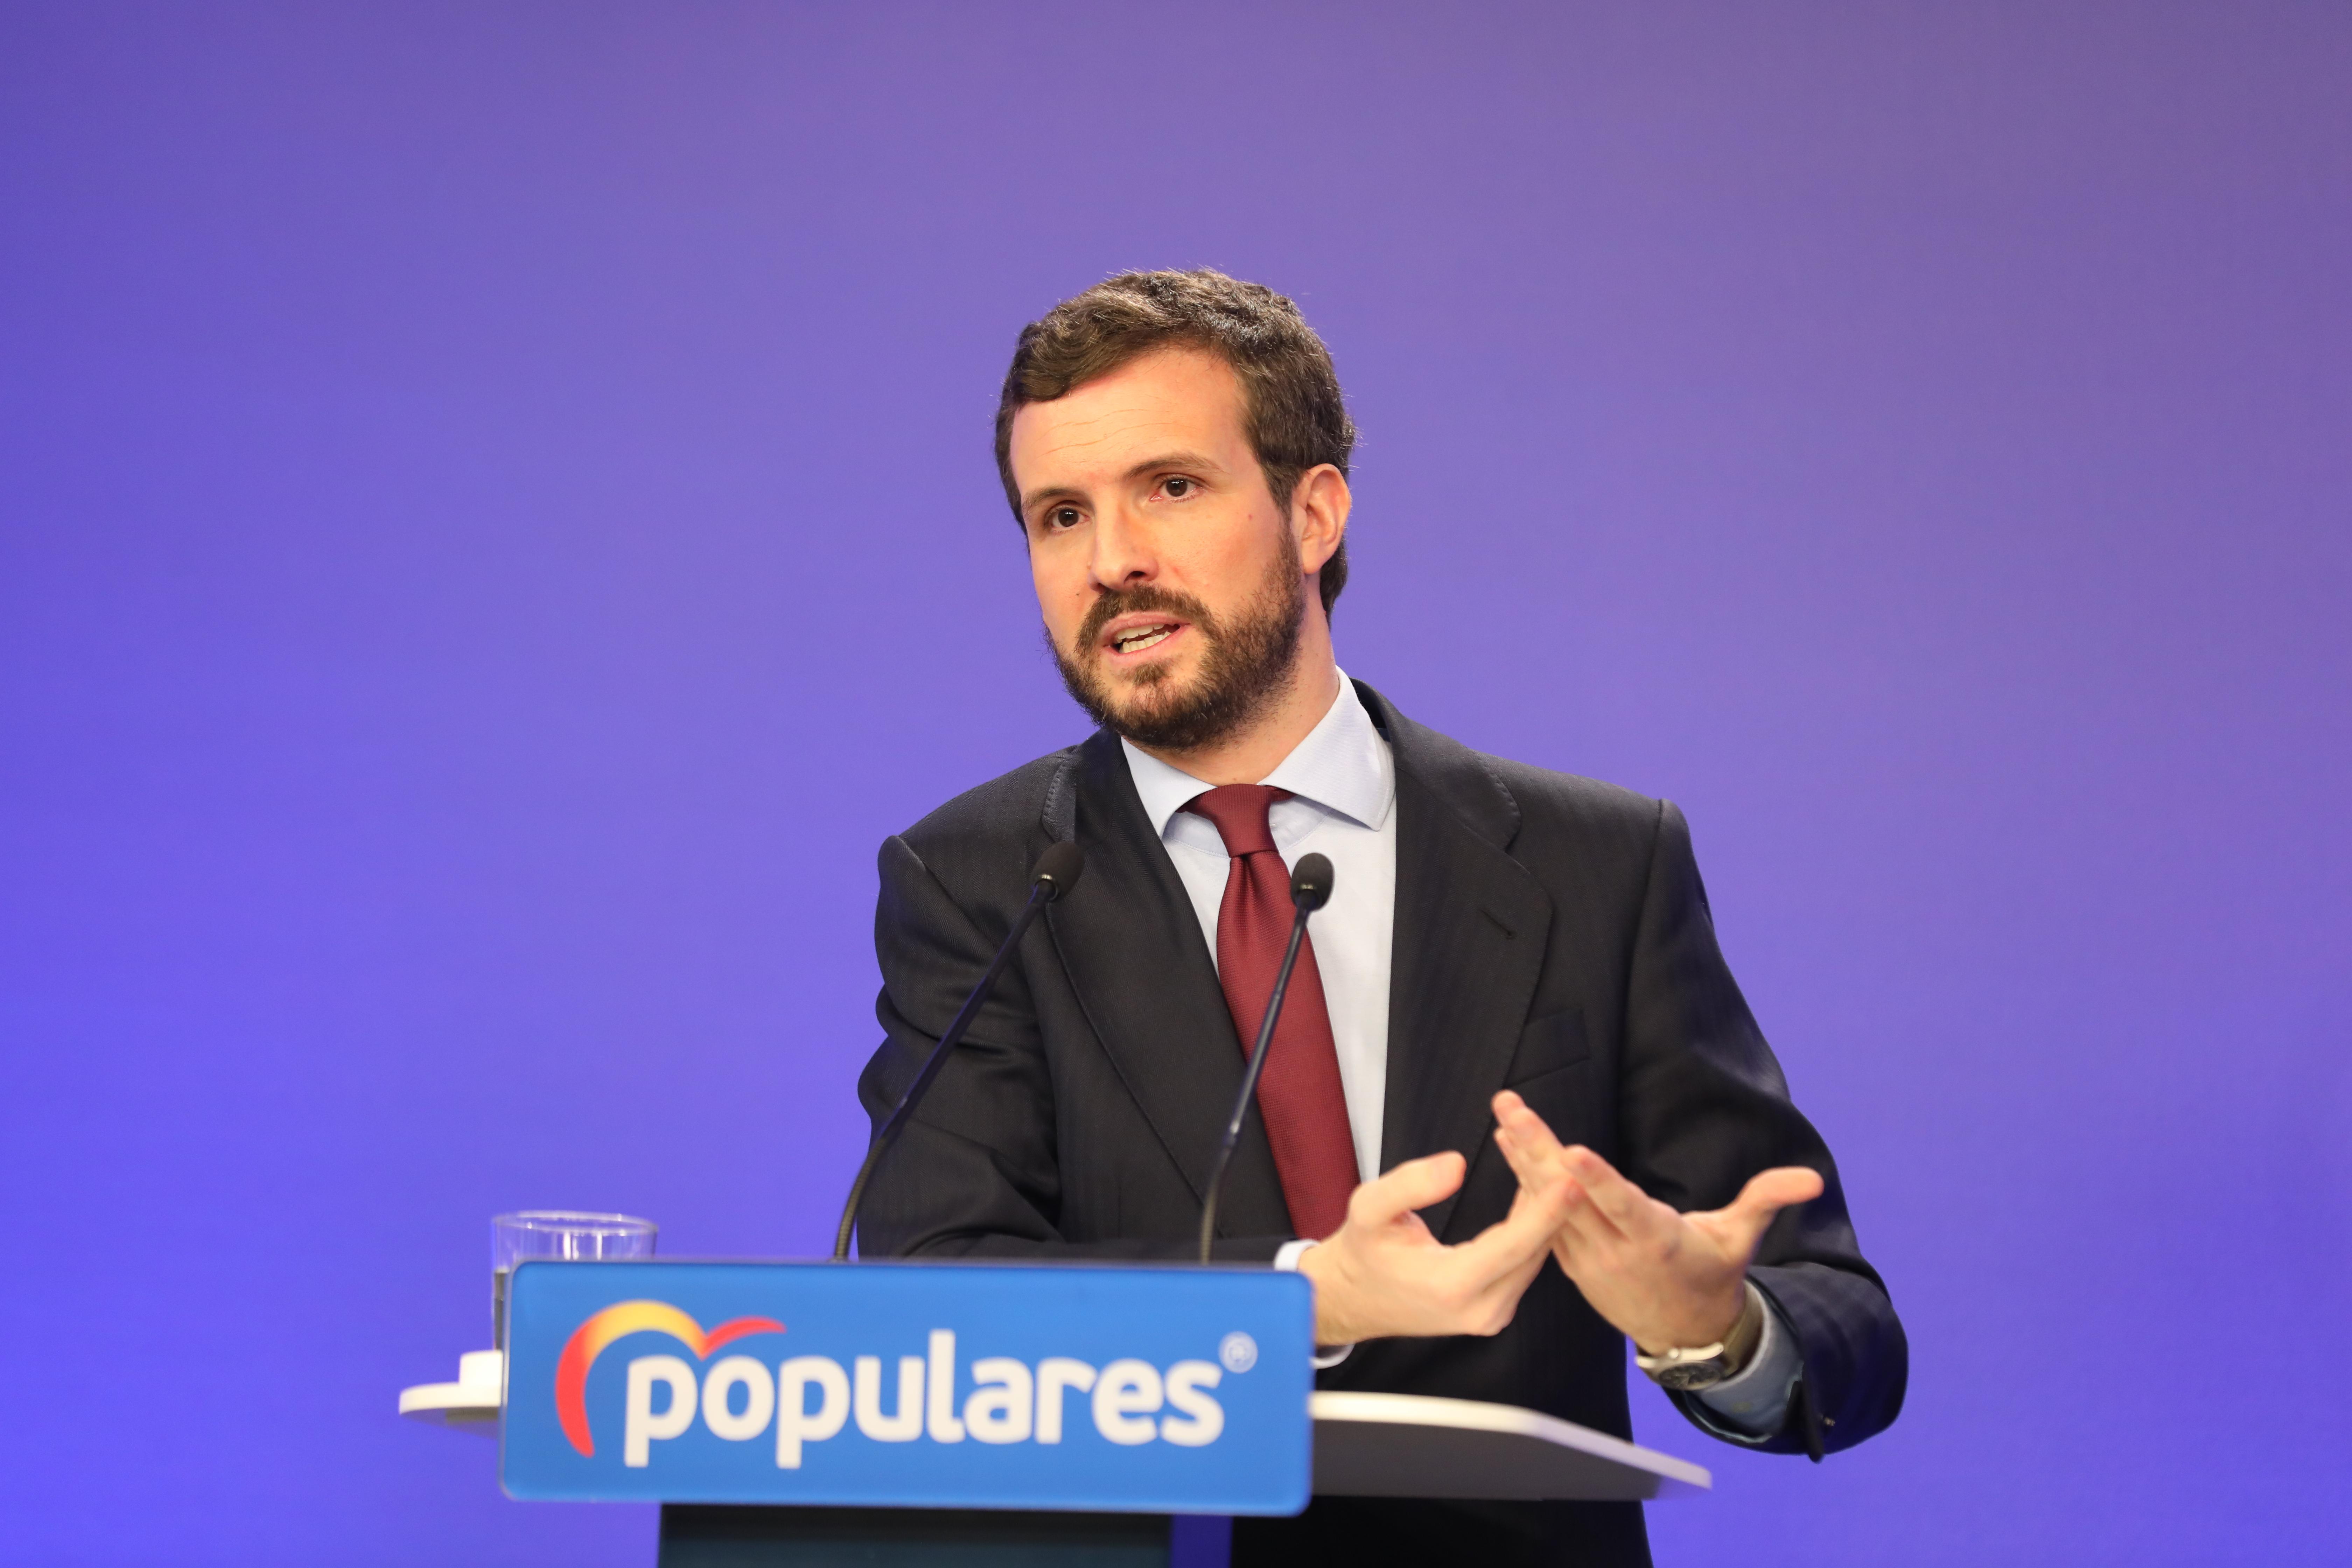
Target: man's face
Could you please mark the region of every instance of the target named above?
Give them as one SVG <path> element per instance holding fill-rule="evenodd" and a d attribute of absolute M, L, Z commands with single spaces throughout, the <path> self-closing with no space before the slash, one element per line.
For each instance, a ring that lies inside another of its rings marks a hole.
<path fill-rule="evenodd" d="M 1225 362 L 1198 350 L 1158 350 L 1056 400 L 1023 406 L 1014 417 L 1009 450 L 1048 642 L 1072 696 L 1100 722 L 1144 745 L 1180 752 L 1215 742 L 1245 725 L 1274 696 L 1294 665 L 1307 599 L 1299 551 L 1287 517 L 1276 507 L 1244 428 L 1244 389 Z"/>

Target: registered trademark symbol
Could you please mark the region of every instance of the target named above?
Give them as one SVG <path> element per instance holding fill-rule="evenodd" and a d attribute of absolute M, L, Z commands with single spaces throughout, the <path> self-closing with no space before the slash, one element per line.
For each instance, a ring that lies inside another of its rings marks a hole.
<path fill-rule="evenodd" d="M 1258 1352 L 1256 1343 L 1248 1333 L 1237 1331 L 1227 1334 L 1221 1342 L 1219 1349 L 1220 1361 L 1225 1369 L 1235 1373 L 1247 1373 L 1255 1363 Z"/>

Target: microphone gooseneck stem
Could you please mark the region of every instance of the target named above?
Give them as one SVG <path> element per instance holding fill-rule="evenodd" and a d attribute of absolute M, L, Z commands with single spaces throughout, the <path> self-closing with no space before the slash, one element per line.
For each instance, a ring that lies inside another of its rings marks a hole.
<path fill-rule="evenodd" d="M 981 981 L 941 1036 L 928 1059 L 880 1131 L 876 1134 L 852 1184 L 839 1222 L 832 1260 L 846 1261 L 862 1197 L 876 1167 L 985 1003 L 1021 940 L 1039 911 L 1058 895 L 1055 881 L 1042 879 L 1033 885 L 1028 901 L 1018 913 L 1009 933 Z"/>
<path fill-rule="evenodd" d="M 1309 908 L 1302 901 L 1297 904 L 1293 927 L 1231 1117 L 1224 1130 L 1205 1190 L 1199 1235 L 1199 1259 L 1203 1265 L 1211 1261 L 1213 1239 L 1222 1188 L 1269 1052 L 1288 986 L 1306 934 Z"/>

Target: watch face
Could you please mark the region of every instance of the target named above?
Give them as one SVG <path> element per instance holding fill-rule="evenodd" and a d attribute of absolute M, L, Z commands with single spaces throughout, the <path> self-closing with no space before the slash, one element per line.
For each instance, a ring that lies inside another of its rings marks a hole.
<path fill-rule="evenodd" d="M 1701 1362 L 1679 1364 L 1662 1369 L 1654 1374 L 1655 1381 L 1663 1387 L 1678 1392 L 1697 1392 L 1711 1387 L 1724 1380 L 1724 1363 L 1719 1356 Z"/>

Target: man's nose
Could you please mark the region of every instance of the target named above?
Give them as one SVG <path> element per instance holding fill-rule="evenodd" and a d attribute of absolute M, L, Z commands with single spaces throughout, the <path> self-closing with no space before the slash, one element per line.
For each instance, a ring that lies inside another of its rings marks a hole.
<path fill-rule="evenodd" d="M 1151 581 L 1157 574 L 1157 559 L 1148 528 L 1125 507 L 1107 507 L 1097 517 L 1093 533 L 1089 574 L 1097 588 L 1115 589 L 1129 587 Z"/>

